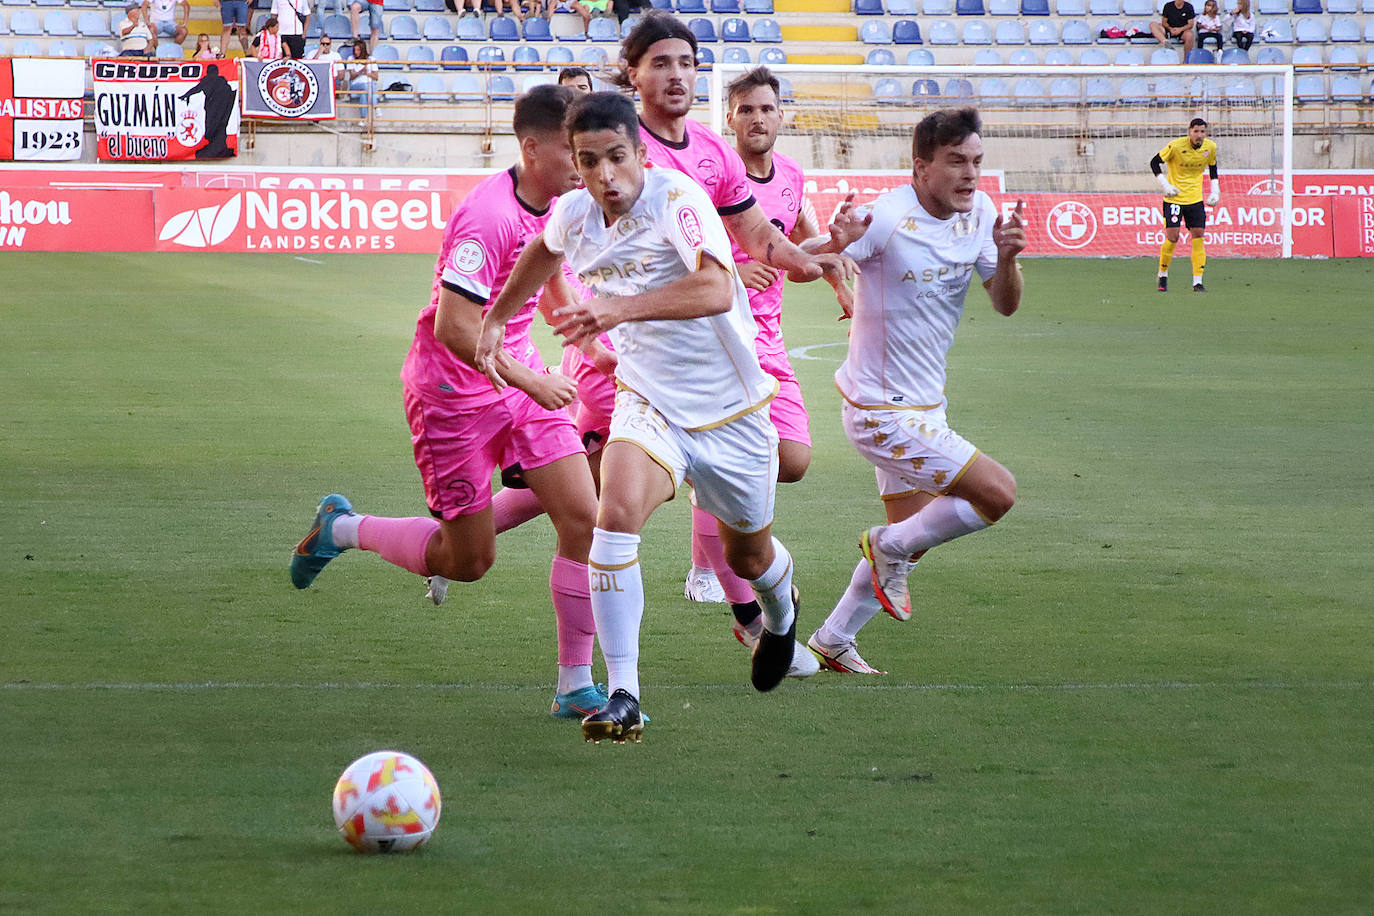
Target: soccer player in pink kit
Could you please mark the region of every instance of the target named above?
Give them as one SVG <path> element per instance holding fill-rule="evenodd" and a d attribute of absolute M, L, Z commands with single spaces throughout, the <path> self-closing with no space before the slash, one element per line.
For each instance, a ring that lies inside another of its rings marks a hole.
<path fill-rule="evenodd" d="M 388 518 L 356 514 L 345 497 L 333 493 L 322 500 L 312 529 L 298 545 L 290 565 L 295 587 L 307 588 L 327 563 L 347 548 L 362 548 L 416 574 L 472 582 L 482 577 L 496 559 L 490 480 L 494 469 L 519 464 L 525 480 L 547 510 L 558 536 L 550 579 L 558 636 L 558 683 L 551 715 L 579 719 L 603 705 L 606 697 L 591 681 L 594 633 L 587 564 L 596 510 L 596 492 L 576 430 L 563 409 L 575 393 L 571 381 L 546 369 L 529 336 L 536 302 L 526 301 L 510 322 L 505 346 L 495 363 L 508 387 L 500 391 L 472 364 L 482 319 L 509 276 L 522 248 L 545 227 L 554 199 L 579 184 L 562 121 L 572 93 L 563 87 L 539 86 L 517 100 L 513 121 L 521 158 L 515 166 L 478 183 L 449 218 L 436 267 L 431 304 L 421 311 L 402 377 L 415 457 L 432 517 Z"/>

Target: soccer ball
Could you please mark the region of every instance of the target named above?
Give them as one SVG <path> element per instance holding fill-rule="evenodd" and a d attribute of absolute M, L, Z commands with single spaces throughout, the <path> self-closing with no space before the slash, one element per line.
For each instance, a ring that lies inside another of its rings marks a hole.
<path fill-rule="evenodd" d="M 426 843 L 438 824 L 441 808 L 440 791 L 430 771 L 417 758 L 401 752 L 388 750 L 370 753 L 356 760 L 346 768 L 334 788 L 332 804 L 335 823 L 345 841 L 362 853 L 384 853 L 410 851 Z"/>

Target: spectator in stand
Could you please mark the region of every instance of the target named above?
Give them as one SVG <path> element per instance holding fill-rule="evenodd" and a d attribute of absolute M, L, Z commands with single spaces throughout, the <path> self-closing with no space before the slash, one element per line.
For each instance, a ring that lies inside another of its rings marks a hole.
<path fill-rule="evenodd" d="M 1214 42 L 1217 51 L 1220 51 L 1223 45 L 1222 26 L 1217 0 L 1205 0 L 1203 13 L 1197 17 L 1197 47 L 1204 48 L 1209 40 Z"/>
<path fill-rule="evenodd" d="M 252 44 L 256 50 L 255 55 L 259 60 L 274 60 L 282 57 L 282 42 L 279 32 L 279 19 L 275 16 L 269 16 L 258 35 L 254 37 Z"/>
<path fill-rule="evenodd" d="M 1168 45 L 1170 38 L 1178 39 L 1183 43 L 1185 54 L 1192 51 L 1195 45 L 1194 22 L 1196 15 L 1194 8 L 1187 0 L 1173 0 L 1162 7 L 1160 19 L 1150 23 L 1151 32 L 1161 45 Z"/>
<path fill-rule="evenodd" d="M 524 12 L 521 6 L 521 0 L 494 0 L 495 9 L 498 17 L 504 17 L 506 4 L 509 4 L 512 13 L 518 22 L 523 23 L 524 17 Z"/>
<path fill-rule="evenodd" d="M 190 9 L 188 0 L 144 0 L 143 15 L 156 35 L 171 38 L 180 45 L 187 38 Z"/>
<path fill-rule="evenodd" d="M 249 0 L 215 0 L 219 10 L 222 25 L 221 50 L 228 48 L 231 35 L 236 33 L 245 56 L 251 56 L 249 33 Z"/>
<path fill-rule="evenodd" d="M 327 35 L 321 35 L 318 44 L 307 52 L 305 59 L 330 62 L 331 66 L 330 71 L 331 83 L 339 88 L 342 57 L 332 46 L 332 39 Z"/>
<path fill-rule="evenodd" d="M 204 33 L 200 33 L 197 37 L 197 43 L 192 56 L 193 60 L 210 60 L 217 59 L 219 55 L 216 49 L 211 46 L 209 36 Z"/>
<path fill-rule="evenodd" d="M 369 51 L 376 44 L 381 32 L 383 21 L 383 0 L 351 0 L 350 13 L 353 33 L 356 39 L 364 38 L 360 28 L 360 17 L 364 10 L 367 11 L 370 33 L 367 38 Z"/>
<path fill-rule="evenodd" d="M 1250 7 L 1249 0 L 1237 0 L 1236 7 L 1227 15 L 1232 31 L 1232 39 L 1238 48 L 1248 51 L 1252 44 L 1255 32 L 1255 19 Z"/>
<path fill-rule="evenodd" d="M 469 15 L 480 18 L 481 16 L 481 0 L 462 0 L 462 6 L 459 18 L 463 18 Z M 452 0 L 445 0 L 451 11 L 458 11 L 458 5 Z"/>
<path fill-rule="evenodd" d="M 120 57 L 148 57 L 154 53 L 156 44 L 152 30 L 144 18 L 142 8 L 138 2 L 129 2 L 126 7 L 126 17 L 119 23 L 118 31 L 121 41 Z"/>
<path fill-rule="evenodd" d="M 359 37 L 353 41 L 353 58 L 345 63 L 343 80 L 347 88 L 358 93 L 361 117 L 365 119 L 375 101 L 377 85 L 380 73 L 379 68 L 369 57 L 368 41 Z"/>
<path fill-rule="evenodd" d="M 559 85 L 567 86 L 577 93 L 589 93 L 593 90 L 590 74 L 586 69 L 576 66 L 571 66 L 560 69 L 557 80 Z"/>
<path fill-rule="evenodd" d="M 582 18 L 584 31 L 588 28 L 593 16 L 609 16 L 609 0 L 573 0 L 570 8 Z"/>
<path fill-rule="evenodd" d="M 643 0 L 612 0 L 612 9 L 618 20 L 621 24 L 631 15 L 639 13 L 643 8 Z"/>
<path fill-rule="evenodd" d="M 289 53 L 289 58 L 299 60 L 305 55 L 305 33 L 311 13 L 310 0 L 272 0 L 271 12 L 278 20 L 282 43 Z"/>

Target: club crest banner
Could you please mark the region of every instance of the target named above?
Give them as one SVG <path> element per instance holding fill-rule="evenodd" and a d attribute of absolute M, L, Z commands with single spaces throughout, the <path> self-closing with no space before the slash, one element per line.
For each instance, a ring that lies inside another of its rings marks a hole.
<path fill-rule="evenodd" d="M 0 59 L 0 159 L 39 161 L 77 160 L 81 158 L 83 142 L 82 101 L 84 93 L 85 61 L 79 59 L 61 60 L 23 58 L 19 59 Z"/>
<path fill-rule="evenodd" d="M 239 126 L 237 67 L 234 60 L 158 61 L 134 62 L 128 58 L 92 60 L 98 159 L 121 161 L 210 160 L 236 156 Z"/>
<path fill-rule="evenodd" d="M 326 120 L 335 118 L 335 96 L 332 75 L 332 65 L 329 61 L 281 60 L 262 61 L 245 59 L 241 63 L 241 81 L 240 88 L 241 114 L 246 117 L 273 119 Z"/>

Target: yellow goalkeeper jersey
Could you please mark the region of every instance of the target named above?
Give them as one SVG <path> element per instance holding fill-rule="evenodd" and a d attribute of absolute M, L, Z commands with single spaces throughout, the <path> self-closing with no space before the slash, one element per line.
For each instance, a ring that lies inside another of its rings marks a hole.
<path fill-rule="evenodd" d="M 1167 179 L 1181 191 L 1178 195 L 1165 198 L 1165 202 L 1184 205 L 1202 202 L 1202 176 L 1207 167 L 1216 165 L 1217 145 L 1210 139 L 1205 139 L 1199 148 L 1194 149 L 1188 137 L 1184 136 L 1171 141 L 1158 152 L 1159 157 L 1167 165 Z"/>

